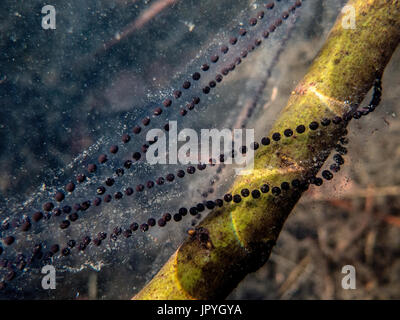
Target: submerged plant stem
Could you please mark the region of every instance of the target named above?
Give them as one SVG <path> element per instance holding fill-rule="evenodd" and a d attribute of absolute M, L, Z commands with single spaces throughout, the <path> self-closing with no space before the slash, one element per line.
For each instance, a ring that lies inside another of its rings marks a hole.
<path fill-rule="evenodd" d="M 133 299 L 216 299 L 225 298 L 249 272 L 255 271 L 266 262 L 277 239 L 285 221 L 300 197 L 300 193 L 292 189 L 285 192 L 279 197 L 274 197 L 269 193 L 256 200 L 251 197 L 244 198 L 239 204 L 230 204 L 214 210 L 200 225 L 208 234 L 208 244 L 201 243 L 196 237 L 191 237 L 182 244 L 153 279 Z M 381 76 L 400 40 L 400 0 L 350 0 L 348 4 L 356 9 L 356 29 L 344 29 L 342 25 L 343 14 L 340 15 L 327 40 L 304 79 L 297 86 L 271 131 L 270 136 L 275 132 L 283 133 L 286 128 L 295 128 L 299 125 L 307 126 L 310 122 L 349 114 L 363 100 L 376 78 Z M 271 186 L 279 186 L 282 181 L 303 180 L 317 173 L 342 134 L 345 124 L 341 126 L 331 126 L 324 130 L 305 133 L 261 148 L 256 154 L 254 171 L 247 175 L 238 177 L 231 190 L 231 194 L 239 194 L 242 188 L 256 189 L 266 182 Z"/>

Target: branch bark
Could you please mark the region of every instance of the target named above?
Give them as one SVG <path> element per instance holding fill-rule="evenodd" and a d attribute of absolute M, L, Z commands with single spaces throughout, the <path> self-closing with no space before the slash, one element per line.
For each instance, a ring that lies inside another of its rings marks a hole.
<path fill-rule="evenodd" d="M 275 198 L 269 193 L 262 195 L 260 199 L 245 198 L 238 204 L 228 204 L 211 212 L 200 226 L 208 232 L 211 245 L 205 245 L 195 238 L 188 238 L 171 257 L 158 273 L 133 299 L 216 299 L 225 298 L 248 273 L 255 271 L 266 262 L 277 239 L 285 221 L 302 194 L 292 189 Z M 352 113 L 354 109 L 364 98 L 377 76 L 381 76 L 400 40 L 400 0 L 350 0 L 348 4 L 356 9 L 356 29 L 343 29 L 342 24 L 343 14 L 339 16 L 327 40 L 304 79 L 297 86 L 270 133 L 279 132 L 283 135 L 283 131 L 288 128 L 294 129 L 300 124 L 307 126 L 311 122 Z M 254 171 L 249 175 L 238 177 L 231 190 L 231 194 L 240 194 L 241 189 L 259 189 L 261 185 L 280 186 L 283 181 L 304 180 L 317 173 L 342 134 L 346 124 L 338 125 L 330 125 L 322 130 L 312 131 L 308 130 L 303 134 L 260 148 L 256 153 Z"/>

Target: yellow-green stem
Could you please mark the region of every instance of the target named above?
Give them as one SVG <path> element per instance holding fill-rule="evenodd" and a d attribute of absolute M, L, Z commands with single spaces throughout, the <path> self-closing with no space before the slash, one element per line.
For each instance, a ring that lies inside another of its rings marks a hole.
<path fill-rule="evenodd" d="M 256 270 L 266 262 L 287 217 L 300 197 L 300 193 L 296 193 L 293 189 L 276 198 L 270 193 L 262 195 L 260 199 L 245 198 L 238 204 L 229 204 L 210 213 L 200 226 L 209 233 L 209 241 L 201 242 L 195 237 L 189 237 L 178 249 L 153 279 L 136 295 L 133 299 L 209 299 L 226 297 L 248 273 Z M 356 29 L 344 29 L 342 25 L 342 15 L 340 15 L 327 40 L 304 79 L 297 86 L 273 127 L 270 136 L 274 132 L 282 132 L 288 128 L 296 128 L 299 124 L 307 125 L 311 122 L 343 115 L 351 111 L 351 105 L 360 103 L 373 84 L 374 79 L 382 74 L 400 39 L 400 0 L 350 0 L 349 4 L 356 9 Z M 303 134 L 298 134 L 261 148 L 256 154 L 254 171 L 247 175 L 238 177 L 231 190 L 232 194 L 239 194 L 241 189 L 259 189 L 262 184 L 267 183 L 271 186 L 278 186 L 284 181 L 301 180 L 317 172 L 342 133 L 344 126 L 331 125 L 326 128 L 312 132 L 308 130 Z"/>

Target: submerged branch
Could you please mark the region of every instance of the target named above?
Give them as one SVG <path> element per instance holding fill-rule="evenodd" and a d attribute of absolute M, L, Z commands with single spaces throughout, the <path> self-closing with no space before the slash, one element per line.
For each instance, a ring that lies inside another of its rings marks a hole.
<path fill-rule="evenodd" d="M 207 235 L 207 241 L 203 242 L 197 237 L 191 237 L 183 243 L 159 272 L 133 299 L 213 299 L 226 297 L 249 272 L 255 271 L 266 262 L 277 239 L 286 219 L 301 196 L 299 192 L 292 188 L 276 198 L 269 193 L 262 195 L 260 199 L 244 198 L 239 204 L 231 203 L 215 210 L 199 225 Z M 376 78 L 381 76 L 400 40 L 400 0 L 350 0 L 349 4 L 356 9 L 356 29 L 343 29 L 342 24 L 343 15 L 340 15 L 325 44 L 304 79 L 299 83 L 272 129 L 270 135 L 275 132 L 283 133 L 285 129 L 308 124 L 313 121 L 321 122 L 325 118 L 343 117 L 354 112 L 355 107 L 363 100 Z M 318 172 L 345 129 L 346 123 L 342 121 L 342 125 L 331 126 L 312 132 L 308 130 L 303 134 L 262 147 L 256 153 L 254 170 L 251 174 L 237 178 L 231 190 L 231 194 L 239 194 L 242 189 L 258 189 L 267 182 L 270 186 L 280 186 L 283 181 L 306 180 Z"/>

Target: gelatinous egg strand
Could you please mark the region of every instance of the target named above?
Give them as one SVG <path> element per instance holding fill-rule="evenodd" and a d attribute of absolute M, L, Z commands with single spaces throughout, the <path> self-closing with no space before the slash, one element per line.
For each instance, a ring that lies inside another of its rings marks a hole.
<path fill-rule="evenodd" d="M 252 45 L 240 52 L 240 57 L 234 58 L 234 62 L 221 70 L 221 74 L 215 75 L 215 80 L 211 80 L 208 85 L 203 88 L 200 94 L 207 94 L 226 76 L 235 69 L 235 66 L 241 63 L 243 59 L 247 57 L 248 53 L 252 51 L 262 43 L 261 39 L 254 40 L 256 46 Z M 268 38 L 270 32 L 274 32 L 276 28 L 282 25 L 282 19 L 285 20 L 288 18 L 290 13 L 294 13 L 297 8 L 301 7 L 302 1 L 295 1 L 289 8 L 289 10 L 282 13 L 281 17 L 268 26 L 268 31 L 263 31 L 263 37 Z M 148 144 L 144 143 L 142 147 L 141 151 L 136 151 L 132 153 L 132 160 L 124 160 L 124 167 L 130 169 L 132 162 L 137 162 L 144 159 L 143 155 L 148 148 Z M 188 102 L 185 108 L 179 110 L 180 115 L 185 116 L 187 112 L 194 109 L 196 105 L 200 103 L 200 96 L 196 95 Z M 107 154 L 101 154 L 98 158 L 98 163 L 90 163 L 87 168 L 88 173 L 95 174 L 98 164 L 103 164 L 109 160 Z M 173 92 L 173 97 L 167 98 L 162 103 L 164 108 L 168 108 L 172 106 L 174 100 L 179 100 L 182 96 L 182 92 L 180 88 Z M 199 72 L 192 73 L 192 81 L 198 81 L 201 77 L 201 72 L 207 72 L 210 68 L 209 64 L 205 63 L 201 66 Z M 250 27 L 255 27 L 257 23 L 254 22 L 264 18 L 264 11 L 257 12 L 257 18 L 251 18 L 249 24 Z M 135 125 L 132 130 L 133 135 L 138 135 L 144 131 L 141 125 Z M 76 186 L 74 182 L 70 182 L 65 186 L 65 190 L 70 193 L 74 191 Z M 65 197 L 63 191 L 58 191 L 55 197 L 55 201 L 63 201 Z M 217 53 L 209 58 L 212 64 L 217 64 L 220 60 Z M 187 90 L 191 88 L 191 84 L 190 80 L 185 80 L 182 84 L 182 89 Z M 142 125 L 148 127 L 151 121 L 150 116 L 145 116 L 142 121 Z M 76 177 L 77 182 L 81 183 L 86 180 L 86 176 L 83 172 Z M 131 137 L 128 133 L 122 136 L 122 142 L 125 144 L 131 141 Z M 233 37 L 229 39 L 229 45 L 234 47 L 238 42 L 238 37 Z M 163 108 L 157 107 L 152 114 L 156 117 L 163 113 Z M 119 149 L 117 145 L 112 145 L 108 151 L 112 154 L 116 154 Z M 229 49 L 228 45 L 224 45 L 220 48 L 221 54 L 228 54 Z M 240 28 L 238 32 L 240 37 L 246 36 L 247 32 L 246 28 Z M 272 10 L 275 6 L 273 1 L 264 5 L 268 10 Z M 165 132 L 169 130 L 168 123 L 164 127 Z M 118 168 L 119 172 L 123 172 L 123 168 Z"/>
<path fill-rule="evenodd" d="M 347 153 L 346 145 L 349 140 L 344 136 L 348 133 L 346 129 L 344 135 L 339 139 L 339 143 L 335 147 L 337 153 L 333 155 L 334 163 L 330 166 L 330 170 L 323 170 L 321 174 L 323 178 L 313 176 L 303 181 L 296 179 L 292 181 L 284 181 L 278 186 L 270 186 L 267 182 L 257 189 L 251 190 L 245 188 L 241 190 L 239 194 L 226 193 L 223 197 L 223 199 L 209 200 L 188 208 L 182 206 L 176 214 L 165 213 L 157 220 L 154 218 L 149 218 L 146 222 L 139 225 L 137 222 L 133 222 L 127 227 L 115 227 L 109 237 L 112 240 L 116 240 L 121 234 L 126 238 L 130 238 L 135 231 L 140 230 L 144 232 L 148 231 L 150 227 L 158 226 L 162 227 L 166 226 L 168 222 L 173 220 L 177 222 L 181 221 L 183 217 L 188 214 L 195 216 L 206 209 L 211 210 L 217 207 L 222 207 L 225 203 L 240 203 L 243 198 L 251 197 L 258 200 L 264 194 L 269 194 L 275 197 L 280 196 L 292 188 L 297 192 L 303 192 L 307 190 L 310 184 L 321 186 L 324 179 L 328 181 L 333 179 L 333 173 L 340 171 L 340 166 L 344 164 L 343 156 Z M 89 235 L 85 236 L 80 240 L 71 239 L 62 247 L 58 244 L 54 244 L 49 247 L 49 251 L 43 253 L 41 244 L 37 244 L 33 249 L 31 258 L 27 259 L 21 254 L 17 255 L 15 263 L 5 260 L 0 260 L 0 267 L 8 269 L 8 272 L 0 282 L 0 289 L 6 288 L 6 283 L 14 279 L 17 274 L 17 270 L 23 270 L 35 259 L 49 259 L 54 255 L 59 253 L 62 256 L 67 256 L 72 253 L 72 249 L 76 247 L 80 251 L 84 251 L 91 242 L 96 246 L 100 246 L 102 242 L 107 238 L 107 232 L 100 232 L 92 239 Z M 374 111 L 379 104 L 381 99 L 381 79 L 376 79 L 374 86 L 374 90 L 372 99 L 369 105 L 343 117 L 335 117 L 332 119 L 324 119 L 320 122 L 314 121 L 309 124 L 308 128 L 304 125 L 298 125 L 294 130 L 290 129 L 284 130 L 283 135 L 277 132 L 272 134 L 271 137 L 263 137 L 260 144 L 266 146 L 285 138 L 291 138 L 295 131 L 299 134 L 304 134 L 308 129 L 312 131 L 317 130 L 320 126 L 325 127 L 332 125 L 338 125 L 343 122 L 349 122 L 352 118 L 359 119 Z M 3 239 L 3 244 L 10 247 L 16 239 L 12 236 L 8 236 Z M 255 150 L 259 149 L 260 143 L 254 142 L 251 147 Z M 190 229 L 189 234 L 194 235 L 194 230 Z M 3 249 L 0 245 L 0 256 L 3 252 Z"/>
<path fill-rule="evenodd" d="M 123 176 L 125 171 L 131 168 L 133 163 L 144 159 L 142 154 L 146 152 L 148 145 L 144 144 L 141 151 L 132 152 L 132 160 L 128 159 L 123 162 L 123 167 L 115 168 L 115 174 L 111 177 L 105 179 L 104 185 L 96 187 L 97 196 L 92 200 L 85 200 L 80 203 L 71 204 L 65 203 L 66 195 L 73 193 L 76 189 L 76 183 L 81 184 L 88 180 L 87 174 L 94 175 L 98 169 L 98 165 L 106 163 L 111 155 L 116 155 L 119 150 L 119 145 L 112 145 L 109 149 L 109 155 L 105 154 L 101 154 L 98 158 L 98 163 L 90 163 L 87 167 L 87 173 L 81 173 L 76 176 L 76 182 L 68 182 L 65 186 L 65 191 L 60 190 L 55 193 L 54 200 L 61 205 L 57 208 L 52 201 L 45 202 L 42 207 L 45 213 L 38 211 L 34 212 L 31 217 L 24 218 L 22 230 L 26 232 L 31 229 L 31 221 L 35 222 L 46 221 L 51 215 L 58 216 L 62 215 L 63 213 L 67 214 L 69 219 L 62 222 L 60 227 L 65 228 L 69 227 L 71 221 L 76 221 L 78 217 L 77 211 L 87 211 L 91 205 L 98 206 L 103 202 L 109 203 L 113 198 L 117 200 L 121 199 L 124 194 L 128 196 L 132 195 L 134 190 L 140 192 L 146 188 L 151 188 L 155 185 L 163 185 L 165 181 L 172 182 L 175 178 L 173 173 L 169 173 L 164 177 L 159 177 L 154 181 L 149 181 L 145 183 L 139 183 L 133 187 L 127 187 L 125 190 L 116 192 L 113 196 L 105 193 L 108 187 L 114 185 L 116 179 Z M 281 14 L 282 18 L 278 19 L 268 26 L 268 31 L 263 31 L 263 37 L 268 38 L 270 32 L 274 32 L 291 13 L 301 6 L 302 1 L 295 1 L 288 9 Z M 238 45 L 240 38 L 247 34 L 247 30 L 242 26 L 238 31 L 239 38 L 235 37 L 230 37 L 229 44 L 224 45 L 220 48 L 221 54 L 228 54 L 230 46 Z M 218 74 L 202 91 L 203 94 L 208 94 L 211 89 L 215 87 L 215 82 L 219 82 L 235 68 L 231 66 L 230 70 L 225 68 L 221 71 L 222 75 Z M 182 90 L 174 90 L 173 97 L 163 100 L 163 106 L 168 109 L 173 103 L 173 99 L 178 100 L 182 95 Z M 198 81 L 201 77 L 200 72 L 207 72 L 210 68 L 209 64 L 204 63 L 198 71 L 192 74 L 192 81 Z M 263 20 L 265 15 L 264 11 L 259 11 L 256 18 L 249 19 L 249 28 L 256 27 L 258 20 Z M 248 47 L 241 52 L 241 57 L 234 58 L 237 65 L 256 47 L 252 46 L 250 51 Z M 184 170 L 178 170 L 175 175 L 182 179 L 185 175 L 185 171 L 190 174 L 195 173 L 192 166 Z M 187 106 L 187 110 L 192 110 L 196 104 L 200 104 L 200 97 L 195 96 Z M 143 131 L 142 125 L 135 125 L 132 130 L 133 134 L 138 135 Z M 212 64 L 216 64 L 221 61 L 218 54 L 214 54 L 209 59 Z M 273 10 L 275 7 L 275 1 L 270 1 L 263 6 L 268 10 Z M 121 141 L 125 144 L 132 140 L 130 134 L 124 134 Z M 145 116 L 142 121 L 144 128 L 150 124 L 150 116 Z M 185 80 L 182 85 L 183 89 L 187 90 L 191 87 L 190 80 Z M 154 116 L 158 116 L 162 114 L 162 108 L 156 108 L 154 111 Z M 259 46 L 262 40 L 254 40 Z M 163 130 L 168 131 L 169 127 L 165 125 Z M 181 116 L 187 113 L 181 111 Z M 7 226 L 12 229 L 12 224 Z M 264 27 L 259 23 L 260 28 Z"/>
<path fill-rule="evenodd" d="M 241 128 L 245 128 L 249 120 L 253 115 L 256 111 L 259 105 L 259 101 L 266 87 L 268 82 L 272 75 L 273 68 L 278 64 L 280 57 L 288 41 L 291 37 L 294 27 L 293 29 L 294 22 L 289 28 L 287 33 L 280 44 L 278 49 L 270 65 L 266 71 L 264 76 L 255 92 L 254 97 L 251 101 L 250 106 L 247 108 L 245 117 L 239 122 L 238 127 Z M 216 174 L 212 178 L 209 182 L 210 186 L 214 186 L 215 182 L 219 180 L 226 166 L 223 163 L 217 170 Z M 215 189 L 211 187 L 201 193 L 203 198 L 207 198 L 209 194 L 214 193 Z"/>
<path fill-rule="evenodd" d="M 289 138 L 293 137 L 294 133 L 301 134 L 306 133 L 307 127 L 303 125 L 299 125 L 293 130 L 289 128 L 284 130 L 283 135 L 278 132 L 273 133 L 271 137 L 263 137 L 260 142 L 253 142 L 250 147 L 255 151 L 259 149 L 260 145 L 267 146 L 274 142 L 276 143 L 285 138 Z M 353 118 L 358 119 L 374 111 L 380 101 L 381 95 L 381 84 L 380 79 L 376 79 L 374 86 L 374 93 L 371 102 L 367 107 L 357 111 L 353 114 Z M 320 124 L 316 121 L 312 121 L 308 126 L 309 131 L 316 131 L 320 126 L 327 127 L 332 124 L 339 125 L 342 123 L 343 119 L 340 117 L 335 117 L 332 119 L 323 119 Z M 339 153 L 334 156 L 334 159 L 336 163 L 331 166 L 332 171 L 338 172 L 338 167 L 336 166 L 343 164 L 340 156 L 346 153 L 341 147 L 336 147 Z M 31 224 L 29 218 L 21 225 L 21 231 L 25 232 L 29 230 Z M 87 210 L 90 206 L 90 202 L 88 201 L 82 203 L 79 208 L 73 208 L 77 211 L 82 210 L 82 211 Z M 43 217 L 43 213 L 37 211 L 33 216 L 32 220 L 35 222 L 39 222 Z M 188 174 L 194 174 L 197 169 L 193 166 L 189 166 L 185 169 Z M 222 164 L 229 157 L 234 155 L 227 155 L 221 154 L 219 160 Z M 322 174 L 324 178 L 328 179 L 333 174 L 326 169 Z M 129 187 L 125 189 L 125 195 L 129 196 L 133 194 L 133 188 Z M 71 224 L 66 220 L 60 224 L 60 228 L 65 229 Z M 70 221 L 76 221 L 78 217 L 76 213 L 68 215 Z M 118 200 L 124 196 L 121 191 L 115 193 L 114 198 Z M 178 170 L 177 176 L 181 178 L 185 177 L 185 170 Z M 207 166 L 206 164 L 199 164 L 196 168 L 200 171 L 204 170 Z M 145 188 L 144 185 L 136 186 L 136 192 L 141 192 Z M 174 181 L 174 174 L 169 174 L 166 178 L 167 181 Z M 12 237 L 9 237 L 5 244 L 11 245 L 14 242 Z M 241 146 L 240 151 L 245 154 L 247 150 L 248 146 Z M 161 185 L 165 182 L 162 177 L 157 180 L 157 185 Z M 73 209 L 65 206 L 63 210 L 65 213 L 69 213 Z M 99 187 L 97 192 L 102 195 L 105 191 L 105 188 Z M 215 166 L 216 160 L 210 159 L 209 166 Z M 148 182 L 146 187 L 151 188 L 155 185 Z M 7 226 L 2 225 L 2 229 L 7 229 Z M 108 181 L 109 186 L 113 184 Z M 343 121 L 348 121 L 351 119 L 346 119 Z M 101 199 L 100 201 L 97 205 L 101 204 Z"/>
<path fill-rule="evenodd" d="M 57 207 L 52 201 L 45 202 L 42 207 L 43 211 L 37 211 L 18 220 L 15 219 L 11 221 L 5 220 L 2 226 L 2 238 L 4 246 L 12 246 L 17 241 L 10 229 L 17 229 L 23 232 L 27 239 L 31 239 L 27 231 L 40 232 L 42 236 L 47 230 L 43 225 L 43 221 L 49 221 L 52 216 L 58 217 L 65 214 L 69 217 L 61 222 L 60 228 L 68 229 L 71 224 L 79 219 L 78 212 L 88 211 L 91 206 L 99 206 L 103 200 L 97 196 L 93 201 L 87 200 L 70 205 L 65 202 L 68 195 L 76 191 L 78 185 L 90 180 L 97 174 L 99 165 L 108 163 L 112 156 L 119 153 L 120 145 L 114 144 L 109 149 L 109 153 L 104 153 L 98 156 L 97 162 L 89 163 L 87 167 L 87 172 L 78 174 L 75 181 L 71 181 L 65 185 L 65 191 L 59 190 L 54 193 L 54 200 L 61 205 Z M 1 264 L 11 270 L 14 266 L 17 270 L 22 270 L 34 260 L 40 259 L 47 260 L 60 251 L 63 255 L 68 255 L 69 249 L 75 246 L 80 241 L 70 240 L 67 247 L 61 250 L 59 244 L 48 245 L 36 244 L 30 257 L 26 258 L 21 254 L 17 254 L 15 262 L 8 261 Z M 206 78 L 212 71 L 223 59 L 215 56 L 211 56 L 209 64 L 203 64 L 199 70 L 192 75 L 193 81 L 198 81 L 202 78 Z M 235 67 L 230 66 L 229 70 L 225 69 L 215 76 L 215 80 L 209 81 L 207 86 L 202 89 L 200 94 L 206 94 L 223 79 L 223 74 L 231 72 Z M 99 244 L 106 233 L 102 233 L 91 242 L 90 238 L 84 237 L 77 247 L 82 250 L 90 243 Z M 174 91 L 173 96 L 176 100 L 184 97 L 183 93 L 194 87 L 186 80 L 182 85 L 182 89 Z M 238 38 L 232 37 L 229 41 L 229 46 L 233 45 L 237 47 L 249 32 L 241 27 Z M 137 125 L 132 128 L 132 133 L 139 136 L 150 123 L 150 117 L 145 117 L 141 125 Z M 255 47 L 251 45 L 240 53 L 241 58 L 236 58 L 235 62 L 239 64 Z M 116 180 L 112 177 L 106 179 L 105 186 L 101 186 L 95 191 L 101 193 L 107 187 L 113 186 Z M 200 102 L 200 97 L 193 97 L 192 103 L 187 104 L 187 110 L 193 110 L 194 106 Z M 116 178 L 124 175 L 124 168 L 115 168 Z M 249 25 L 254 29 L 255 25 L 262 27 L 262 24 L 251 18 Z M 301 1 L 295 1 L 289 12 L 294 12 L 296 8 L 300 6 Z M 161 108 L 156 108 L 152 117 L 158 117 L 163 112 Z M 133 161 L 138 161 L 141 156 L 141 152 L 133 152 Z M 124 144 L 131 140 L 131 135 L 125 134 L 122 138 Z M 109 238 L 113 239 L 120 234 L 118 227 Z M 122 199 L 122 192 L 115 192 L 114 199 Z M 112 200 L 112 195 L 105 195 L 103 202 L 108 202 Z M 269 10 L 274 9 L 274 1 L 265 6 Z M 282 20 L 277 22 L 277 26 L 268 28 L 272 31 L 282 24 Z M 124 191 L 128 194 L 133 194 L 133 188 L 128 188 Z M 225 47 L 221 49 L 221 54 L 229 55 Z M 167 98 L 162 105 L 166 108 L 168 107 L 169 102 Z M 258 19 L 264 19 L 264 13 L 258 13 Z M 131 159 L 124 162 L 128 166 L 133 163 Z M 14 273 L 10 272 L 6 278 L 11 279 Z M 262 41 L 255 39 L 255 45 L 259 45 Z M 154 221 L 150 218 L 148 225 L 153 225 Z M 36 227 L 32 228 L 35 224 L 41 227 L 41 232 Z M 193 168 L 188 168 L 189 172 L 194 172 Z M 173 179 L 169 173 L 166 178 Z M 180 110 L 182 116 L 187 113 Z M 168 125 L 163 128 L 168 132 Z M 229 53 L 235 51 L 228 48 Z M 137 186 L 140 190 L 143 186 Z M 132 229 L 136 229 L 134 223 Z M 3 254 L 3 246 L 0 253 Z M 265 39 L 267 34 L 264 30 Z M 289 16 L 283 13 L 284 17 Z M 32 242 L 35 240 L 27 240 Z"/>

